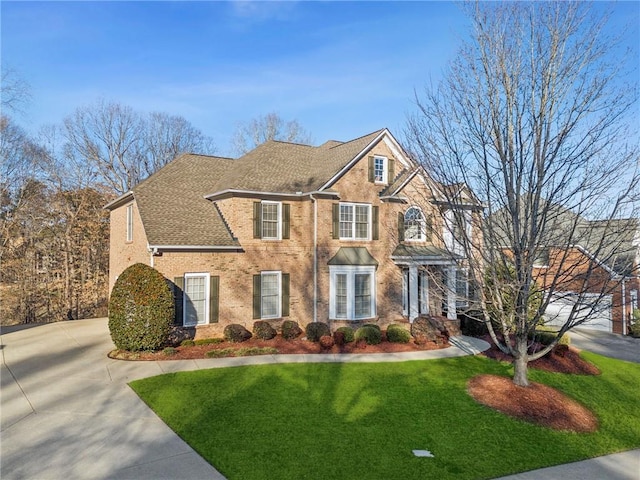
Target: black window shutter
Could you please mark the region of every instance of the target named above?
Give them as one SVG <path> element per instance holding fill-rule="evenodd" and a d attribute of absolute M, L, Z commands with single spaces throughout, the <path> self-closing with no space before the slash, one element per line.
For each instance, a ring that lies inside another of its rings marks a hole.
<path fill-rule="evenodd" d="M 404 220 L 404 216 L 403 212 L 398 212 L 398 241 L 404 241 L 404 235 L 405 229 Z"/>
<path fill-rule="evenodd" d="M 289 310 L 290 298 L 290 274 L 282 274 L 281 282 L 282 282 L 282 297 L 281 313 L 282 317 L 288 317 L 290 314 Z"/>
<path fill-rule="evenodd" d="M 219 320 L 219 294 L 220 276 L 211 276 L 210 279 L 209 311 L 209 323 L 217 323 Z"/>
<path fill-rule="evenodd" d="M 262 216 L 262 209 L 261 202 L 254 202 L 253 207 L 253 238 L 262 238 L 261 232 Z"/>
<path fill-rule="evenodd" d="M 395 180 L 395 162 L 393 158 L 389 158 L 388 161 L 388 183 L 392 185 L 394 178 Z"/>
<path fill-rule="evenodd" d="M 174 324 L 179 326 L 183 325 L 183 299 L 184 277 L 175 277 L 173 282 L 174 298 L 174 307 L 175 311 Z"/>
<path fill-rule="evenodd" d="M 368 160 L 368 181 L 373 183 L 375 180 L 374 158 L 374 157 L 369 155 Z"/>
<path fill-rule="evenodd" d="M 428 241 L 432 241 L 433 227 L 433 218 L 429 215 L 425 220 L 425 240 Z"/>
<path fill-rule="evenodd" d="M 379 207 L 377 206 L 372 206 L 372 240 L 379 240 Z"/>
<path fill-rule="evenodd" d="M 253 276 L 253 318 L 257 319 L 261 318 L 261 275 L 259 274 Z"/>
<path fill-rule="evenodd" d="M 339 204 L 333 204 L 332 207 L 332 228 L 333 226 L 332 237 L 334 239 L 339 239 L 339 227 L 340 223 L 339 222 L 340 208 Z"/>
<path fill-rule="evenodd" d="M 282 239 L 290 239 L 290 204 L 283 203 L 282 206 L 282 213 L 283 217 L 282 222 Z"/>

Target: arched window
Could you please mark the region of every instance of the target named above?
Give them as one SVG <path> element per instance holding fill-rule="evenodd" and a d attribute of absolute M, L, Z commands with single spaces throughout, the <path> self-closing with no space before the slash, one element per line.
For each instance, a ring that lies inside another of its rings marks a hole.
<path fill-rule="evenodd" d="M 421 210 L 417 207 L 410 207 L 406 212 L 404 216 L 404 239 L 408 240 L 425 241 L 425 228 L 426 224 L 424 216 Z"/>

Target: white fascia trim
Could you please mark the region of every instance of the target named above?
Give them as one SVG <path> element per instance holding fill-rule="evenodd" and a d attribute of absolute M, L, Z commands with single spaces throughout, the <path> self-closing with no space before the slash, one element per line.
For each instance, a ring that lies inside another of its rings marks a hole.
<path fill-rule="evenodd" d="M 271 197 L 276 198 L 281 198 L 298 199 L 314 195 L 332 196 L 337 197 L 339 196 L 337 192 L 326 192 L 320 191 L 288 193 L 244 190 L 232 189 L 226 189 L 221 191 L 210 194 L 204 196 L 205 199 L 212 201 L 235 197 L 236 196 L 244 197 L 267 198 Z"/>
<path fill-rule="evenodd" d="M 398 256 L 391 256 L 392 261 L 397 265 L 457 265 L 456 260 L 444 260 L 438 257 L 435 258 L 426 256 L 420 257 Z"/>
<path fill-rule="evenodd" d="M 384 137 L 384 143 L 387 145 L 394 155 L 395 159 L 400 161 L 406 168 L 412 168 L 416 166 L 414 162 L 413 162 L 390 132 L 386 128 L 385 131 L 388 135 Z"/>
<path fill-rule="evenodd" d="M 378 142 L 386 135 L 390 135 L 390 132 L 385 128 L 381 133 L 374 138 L 363 150 L 359 153 L 344 167 L 333 176 L 325 184 L 321 186 L 319 190 L 322 191 L 330 186 L 341 177 L 343 176 L 345 172 L 352 168 L 354 164 L 358 162 L 372 147 L 372 146 Z"/>
<path fill-rule="evenodd" d="M 103 209 L 108 210 L 112 210 L 128 202 L 134 198 L 133 191 L 130 190 L 117 198 L 113 200 L 104 206 Z"/>
<path fill-rule="evenodd" d="M 226 246 L 204 245 L 198 246 L 200 245 L 154 245 L 148 244 L 147 248 L 150 251 L 171 250 L 242 250 L 242 246 Z"/>
<path fill-rule="evenodd" d="M 593 254 L 581 245 L 577 244 L 572 244 L 568 247 L 577 249 L 594 261 L 606 271 L 610 274 L 613 279 L 620 279 L 625 277 L 619 274 L 610 268 L 610 267 L 600 260 Z"/>
<path fill-rule="evenodd" d="M 418 169 L 415 169 L 395 191 L 391 193 L 391 196 L 395 196 L 398 192 L 402 191 L 406 186 L 415 176 L 418 172 Z"/>

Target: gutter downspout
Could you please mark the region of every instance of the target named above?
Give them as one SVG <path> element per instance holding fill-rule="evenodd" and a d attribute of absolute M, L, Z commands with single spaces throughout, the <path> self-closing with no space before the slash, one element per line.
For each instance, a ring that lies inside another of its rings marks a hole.
<path fill-rule="evenodd" d="M 159 248 L 155 247 L 148 246 L 148 250 L 150 253 L 150 259 L 149 263 L 152 268 L 155 268 L 154 263 L 154 255 L 155 257 L 158 253 L 158 249 Z"/>
<path fill-rule="evenodd" d="M 318 288 L 317 277 L 318 256 L 317 251 L 317 200 L 311 193 L 309 196 L 313 204 L 314 208 L 314 228 L 313 251 L 313 322 L 317 322 L 317 286 Z"/>
<path fill-rule="evenodd" d="M 623 335 L 627 335 L 627 328 L 626 307 L 626 290 L 625 285 L 626 279 L 624 276 L 621 283 L 622 303 L 622 333 Z"/>

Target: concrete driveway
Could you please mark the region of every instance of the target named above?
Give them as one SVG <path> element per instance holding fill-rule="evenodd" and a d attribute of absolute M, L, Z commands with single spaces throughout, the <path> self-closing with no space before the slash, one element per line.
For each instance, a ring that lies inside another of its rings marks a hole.
<path fill-rule="evenodd" d="M 640 338 L 636 338 L 594 330 L 584 329 L 574 329 L 570 331 L 571 341 L 572 345 L 579 349 L 593 352 L 605 356 L 637 363 L 640 363 Z M 640 480 L 640 473 L 638 477 Z"/>
<path fill-rule="evenodd" d="M 111 360 L 105 354 L 114 348 L 110 340 L 106 319 L 93 319 L 3 330 L 0 342 L 2 357 L 0 395 L 0 476 L 3 480 L 14 479 L 173 479 L 182 478 L 205 479 L 225 479 L 222 475 L 206 462 L 161 421 L 126 384 L 133 379 L 164 373 L 156 362 L 133 363 Z"/>

